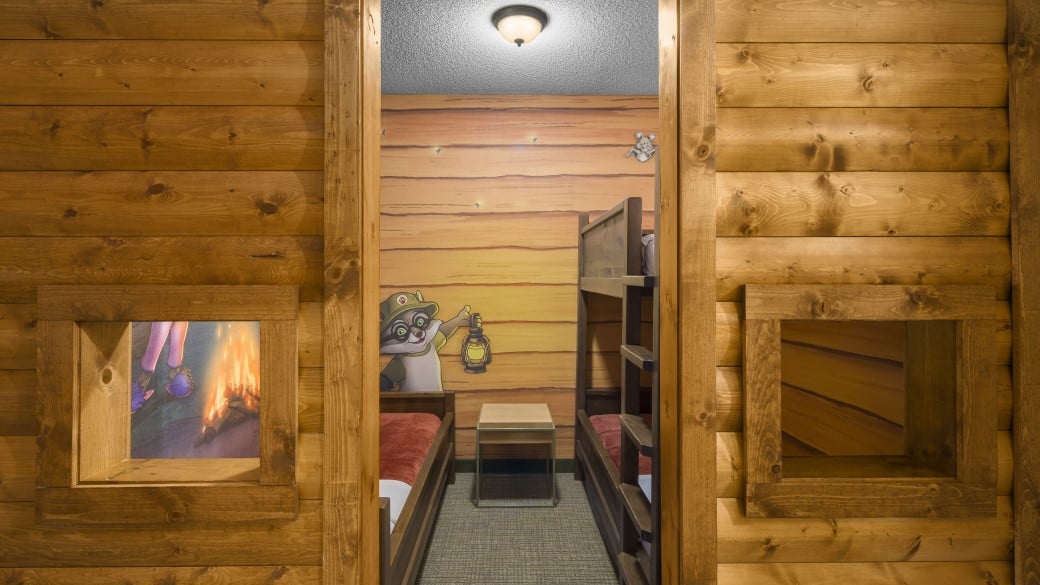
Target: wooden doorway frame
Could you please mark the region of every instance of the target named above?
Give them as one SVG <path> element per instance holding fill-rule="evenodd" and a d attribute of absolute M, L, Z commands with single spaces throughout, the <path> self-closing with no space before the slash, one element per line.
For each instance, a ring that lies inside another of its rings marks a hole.
<path fill-rule="evenodd" d="M 324 342 L 323 559 L 322 582 L 327 585 L 378 583 L 378 354 L 379 254 L 380 50 L 381 0 L 324 0 L 325 45 L 324 264 L 323 338 Z M 661 436 L 657 454 L 661 459 L 661 508 L 674 511 L 661 521 L 661 583 L 714 584 L 716 571 L 715 414 L 714 155 L 715 151 L 714 0 L 659 0 L 659 234 L 661 312 L 660 365 Z M 684 340 L 696 340 L 697 347 L 686 351 Z M 685 474 L 683 470 L 712 470 Z M 680 424 L 692 421 L 689 431 Z"/>

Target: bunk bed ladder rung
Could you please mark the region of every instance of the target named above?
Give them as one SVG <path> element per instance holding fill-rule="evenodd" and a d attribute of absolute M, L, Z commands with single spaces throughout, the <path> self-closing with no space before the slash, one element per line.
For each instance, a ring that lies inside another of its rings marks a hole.
<path fill-rule="evenodd" d="M 621 575 L 621 582 L 626 585 L 649 585 L 649 580 L 643 570 L 638 560 L 634 555 L 626 553 L 620 553 L 618 556 L 619 571 Z"/>
<path fill-rule="evenodd" d="M 654 287 L 656 282 L 654 276 L 646 275 L 626 275 L 621 277 L 621 283 L 625 286 L 648 289 Z"/>
<path fill-rule="evenodd" d="M 617 486 L 623 498 L 625 510 L 638 531 L 641 540 L 648 543 L 653 541 L 651 506 L 639 486 L 629 483 L 621 483 Z"/>
<path fill-rule="evenodd" d="M 637 445 L 641 454 L 650 457 L 654 457 L 653 433 L 651 428 L 641 416 L 630 414 L 621 414 L 619 417 L 621 427 L 625 434 L 631 441 Z"/>
<path fill-rule="evenodd" d="M 623 357 L 643 371 L 653 372 L 656 368 L 656 358 L 651 350 L 641 345 L 623 344 L 620 350 Z"/>

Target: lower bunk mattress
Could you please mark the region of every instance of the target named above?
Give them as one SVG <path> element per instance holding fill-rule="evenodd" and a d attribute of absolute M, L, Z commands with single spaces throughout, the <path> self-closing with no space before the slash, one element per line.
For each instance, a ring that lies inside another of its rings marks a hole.
<path fill-rule="evenodd" d="M 390 528 L 392 532 L 411 489 L 415 482 L 430 447 L 440 426 L 441 420 L 438 416 L 428 413 L 380 413 L 380 471 L 379 496 L 390 498 Z"/>

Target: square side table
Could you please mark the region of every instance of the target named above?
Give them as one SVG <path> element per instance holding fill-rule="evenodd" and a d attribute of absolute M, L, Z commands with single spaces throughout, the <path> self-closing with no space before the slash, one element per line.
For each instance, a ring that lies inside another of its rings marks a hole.
<path fill-rule="evenodd" d="M 543 403 L 538 404 L 520 403 L 515 404 L 497 403 L 484 403 L 481 408 L 476 430 L 476 472 L 474 486 L 474 504 L 479 507 L 554 507 L 557 503 L 555 452 L 556 430 L 547 405 Z M 490 445 L 542 445 L 548 448 L 546 471 L 549 488 L 549 499 L 543 503 L 515 500 L 511 501 L 502 499 L 489 502 L 483 495 L 484 458 L 483 448 Z"/>

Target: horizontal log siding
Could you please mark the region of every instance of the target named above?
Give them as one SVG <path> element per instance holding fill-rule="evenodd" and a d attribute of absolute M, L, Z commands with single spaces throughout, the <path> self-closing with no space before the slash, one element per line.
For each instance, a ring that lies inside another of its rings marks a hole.
<path fill-rule="evenodd" d="M 654 132 L 657 125 L 656 98 L 611 96 L 383 96 L 381 259 L 383 298 L 394 292 L 421 290 L 425 298 L 440 304 L 439 319 L 454 316 L 465 304 L 481 314 L 494 357 L 485 374 L 465 374 L 458 358 L 466 331 L 459 329 L 440 352 L 443 388 L 456 391 L 459 458 L 474 458 L 474 430 L 481 404 L 488 402 L 546 402 L 558 427 L 557 457 L 573 458 L 574 395 L 576 316 L 577 213 L 606 211 L 626 196 L 644 196 L 645 226 L 653 226 L 654 165 L 625 157 L 638 131 Z M 592 383 L 599 388 L 619 385 L 618 345 L 620 307 L 605 303 L 590 310 L 593 340 L 589 362 Z"/>
<path fill-rule="evenodd" d="M 290 0 L 244 4 L 236 0 L 83 2 L 67 0 L 10 0 L 0 7 L 0 222 L 0 392 L 0 556 L 1 582 L 206 582 L 319 584 L 322 564 L 322 328 L 321 324 L 323 83 L 322 2 L 313 0 Z M 252 523 L 97 528 L 40 527 L 35 512 L 37 408 L 36 343 L 36 286 L 43 284 L 100 284 L 289 284 L 300 288 L 298 483 L 301 502 L 296 520 Z"/>
<path fill-rule="evenodd" d="M 1004 0 L 953 0 L 941 3 L 858 3 L 716 0 L 718 143 L 716 186 L 717 267 L 716 358 L 719 584 L 764 583 L 952 583 L 1012 583 L 1011 438 L 1010 199 L 1008 181 L 1006 10 Z M 751 283 L 954 283 L 991 285 L 995 289 L 998 421 L 998 517 L 952 520 L 906 519 L 839 520 L 747 519 L 743 512 L 742 286 Z"/>

